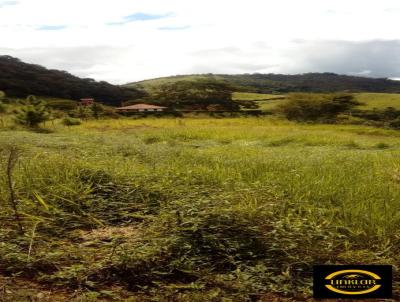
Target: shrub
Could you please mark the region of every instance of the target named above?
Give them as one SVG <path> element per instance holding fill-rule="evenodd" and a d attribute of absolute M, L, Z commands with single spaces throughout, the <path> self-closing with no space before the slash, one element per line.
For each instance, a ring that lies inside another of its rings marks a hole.
<path fill-rule="evenodd" d="M 43 100 L 39 100 L 34 96 L 30 96 L 25 100 L 20 102 L 21 107 L 15 111 L 15 121 L 19 124 L 32 128 L 37 128 L 39 124 L 46 121 L 50 119 L 50 111 L 47 107 L 47 103 Z"/>
<path fill-rule="evenodd" d="M 101 104 L 97 103 L 93 103 L 91 107 L 93 117 L 96 119 L 97 119 L 102 115 L 104 111 L 104 108 Z"/>
<path fill-rule="evenodd" d="M 50 100 L 48 103 L 51 108 L 59 110 L 68 111 L 76 109 L 77 105 L 77 102 L 72 100 Z"/>
<path fill-rule="evenodd" d="M 288 95 L 288 101 L 282 104 L 278 107 L 278 111 L 290 120 L 305 121 L 334 121 L 339 114 L 343 113 L 360 104 L 359 102 L 355 101 L 353 96 L 348 94 L 322 94 L 300 93 L 293 93 Z"/>
<path fill-rule="evenodd" d="M 340 114 L 336 116 L 336 121 L 341 124 L 345 124 L 362 125 L 367 124 L 368 121 L 364 119 L 359 117 L 346 114 Z"/>
<path fill-rule="evenodd" d="M 81 120 L 77 118 L 69 117 L 67 117 L 63 119 L 62 123 L 67 126 L 70 126 L 81 125 Z"/>

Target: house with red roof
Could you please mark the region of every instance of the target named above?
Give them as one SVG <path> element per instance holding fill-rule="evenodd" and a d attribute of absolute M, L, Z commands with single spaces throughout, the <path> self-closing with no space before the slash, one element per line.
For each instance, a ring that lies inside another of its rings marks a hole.
<path fill-rule="evenodd" d="M 80 99 L 80 105 L 84 106 L 88 106 L 94 104 L 95 100 L 92 98 L 84 98 Z"/>

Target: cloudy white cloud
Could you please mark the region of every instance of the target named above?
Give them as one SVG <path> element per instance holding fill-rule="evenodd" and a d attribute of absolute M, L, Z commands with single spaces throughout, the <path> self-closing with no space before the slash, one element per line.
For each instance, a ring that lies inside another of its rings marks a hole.
<path fill-rule="evenodd" d="M 44 65 L 50 68 L 64 69 L 80 76 L 120 83 L 167 75 L 191 73 L 214 73 L 272 72 L 291 73 L 325 71 L 383 77 L 400 77 L 400 34 L 397 29 L 400 15 L 400 4 L 398 0 L 365 1 L 351 0 L 305 0 L 301 1 L 291 0 L 229 0 L 168 0 L 28 0 L 0 1 L 0 54 L 14 55 L 26 61 Z"/>

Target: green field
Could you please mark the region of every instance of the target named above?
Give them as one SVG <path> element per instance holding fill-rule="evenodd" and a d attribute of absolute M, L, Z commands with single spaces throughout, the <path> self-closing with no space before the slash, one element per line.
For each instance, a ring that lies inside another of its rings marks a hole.
<path fill-rule="evenodd" d="M 234 92 L 231 99 L 235 100 L 256 101 L 257 104 L 261 110 L 268 111 L 275 108 L 278 104 L 284 101 L 284 95 L 272 94 L 250 93 L 244 92 Z"/>
<path fill-rule="evenodd" d="M 361 102 L 365 104 L 365 105 L 360 106 L 360 108 L 371 109 L 376 108 L 381 109 L 389 107 L 391 107 L 395 108 L 399 110 L 400 108 L 400 94 L 377 93 L 358 93 L 360 94 L 356 94 L 356 99 Z"/>
<path fill-rule="evenodd" d="M 178 81 L 184 81 L 195 82 L 201 80 L 208 80 L 212 79 L 219 80 L 223 80 L 223 78 L 222 78 L 217 75 L 186 75 L 182 76 L 177 76 L 158 78 L 131 83 L 124 85 L 125 87 L 129 87 L 143 89 L 151 93 L 153 89 L 157 88 L 162 85 L 166 84 L 170 84 L 174 83 Z"/>
<path fill-rule="evenodd" d="M 273 94 L 250 93 L 245 92 L 234 92 L 232 96 L 232 99 L 235 100 L 251 100 L 258 101 L 273 100 L 275 99 L 284 97 L 283 95 Z"/>
<path fill-rule="evenodd" d="M 384 109 L 388 107 L 392 107 L 396 109 L 400 110 L 400 94 L 380 93 L 355 93 L 354 95 L 356 100 L 357 100 L 364 104 L 358 107 L 361 109 Z M 246 93 L 236 92 L 232 95 L 234 100 L 255 100 L 262 110 L 270 110 L 276 108 L 283 100 L 278 97 L 284 97 L 284 95 L 265 94 L 251 93 Z"/>
<path fill-rule="evenodd" d="M 310 297 L 312 264 L 337 263 L 391 264 L 399 267 L 400 232 L 400 132 L 361 126 L 329 125 L 302 125 L 272 118 L 200 119 L 149 119 L 88 121 L 81 126 L 65 127 L 56 122 L 45 126 L 50 133 L 38 133 L 15 129 L 0 132 L 1 159 L 0 194 L 0 274 L 19 276 L 8 286 L 12 289 L 9 301 L 24 301 L 21 297 L 51 288 L 59 288 L 57 301 L 108 301 L 113 297 L 119 301 L 250 301 L 289 301 L 282 297 Z M 19 157 L 13 176 L 20 214 L 25 232 L 18 236 L 14 214 L 8 202 L 7 179 L 4 172 L 9 152 L 9 146 L 18 147 Z"/>

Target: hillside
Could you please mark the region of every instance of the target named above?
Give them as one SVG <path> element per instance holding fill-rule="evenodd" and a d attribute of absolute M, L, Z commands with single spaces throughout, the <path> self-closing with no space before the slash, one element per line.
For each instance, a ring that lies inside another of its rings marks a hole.
<path fill-rule="evenodd" d="M 235 87 L 237 91 L 242 91 L 262 93 L 308 92 L 333 92 L 344 91 L 353 92 L 400 93 L 400 81 L 396 81 L 382 78 L 372 78 L 341 75 L 330 73 L 309 73 L 305 74 L 293 75 L 271 74 L 256 74 L 226 75 L 222 74 L 182 75 L 149 80 L 126 84 L 125 87 L 143 89 L 150 92 L 154 87 L 164 84 L 172 83 L 183 80 L 188 81 L 195 81 L 207 79 L 210 80 L 222 81 Z"/>
<path fill-rule="evenodd" d="M 362 104 L 357 107 L 363 110 L 369 110 L 374 109 L 383 110 L 388 107 L 392 107 L 400 111 L 400 94 L 392 93 L 354 93 L 353 95 L 357 101 L 358 101 Z M 234 101 L 242 100 L 249 101 L 254 101 L 258 105 L 260 110 L 271 110 L 286 100 L 286 95 L 250 93 L 244 92 L 235 92 L 232 97 Z"/>
<path fill-rule="evenodd" d="M 9 56 L 0 56 L 0 90 L 4 91 L 8 96 L 15 97 L 24 97 L 31 95 L 45 96 L 66 99 L 78 100 L 85 97 L 93 97 L 97 100 L 110 105 L 118 105 L 123 101 L 137 98 L 143 95 L 142 93 L 133 88 L 129 89 L 123 87 L 112 85 L 106 82 L 97 82 L 92 79 L 83 79 L 72 75 L 64 71 L 52 70 L 46 68 L 39 65 L 25 63 L 16 58 Z"/>

